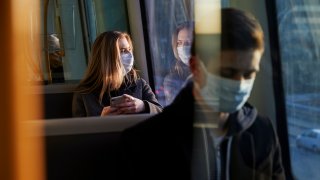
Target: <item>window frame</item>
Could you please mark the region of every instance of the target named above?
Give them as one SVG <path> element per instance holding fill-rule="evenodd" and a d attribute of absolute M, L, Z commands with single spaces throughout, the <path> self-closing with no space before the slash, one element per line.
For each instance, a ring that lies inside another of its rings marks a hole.
<path fill-rule="evenodd" d="M 286 175 L 286 178 L 290 180 L 294 179 L 292 171 L 291 162 L 289 141 L 288 126 L 287 113 L 286 108 L 284 86 L 282 74 L 282 69 L 280 51 L 277 13 L 276 0 L 265 0 L 267 16 L 268 23 L 269 37 L 270 48 L 272 68 L 272 73 L 274 93 L 274 98 L 278 100 L 276 102 L 275 100 L 276 122 L 277 131 L 281 148 L 282 160 Z"/>

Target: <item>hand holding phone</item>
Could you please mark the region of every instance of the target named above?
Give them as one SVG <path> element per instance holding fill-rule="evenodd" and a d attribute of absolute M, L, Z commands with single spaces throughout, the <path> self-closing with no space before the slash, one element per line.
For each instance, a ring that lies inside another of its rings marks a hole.
<path fill-rule="evenodd" d="M 137 113 L 145 111 L 145 106 L 143 101 L 139 99 L 127 94 L 123 94 L 123 95 L 115 97 L 112 97 L 110 100 L 110 107 L 115 108 L 116 108 L 119 113 L 120 111 L 120 114 L 130 114 Z"/>
<path fill-rule="evenodd" d="M 110 100 L 110 105 L 111 107 L 115 107 L 119 104 L 124 103 L 126 101 L 126 97 L 122 95 L 120 96 L 112 97 Z"/>

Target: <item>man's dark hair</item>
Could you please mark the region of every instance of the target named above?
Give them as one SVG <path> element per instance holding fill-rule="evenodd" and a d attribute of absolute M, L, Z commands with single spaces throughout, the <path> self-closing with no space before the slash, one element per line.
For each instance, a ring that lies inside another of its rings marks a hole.
<path fill-rule="evenodd" d="M 221 50 L 244 50 L 257 49 L 262 50 L 264 49 L 263 32 L 261 27 L 259 23 L 252 14 L 237 9 L 231 8 L 226 8 L 221 10 L 221 24 L 222 22 L 221 31 Z"/>

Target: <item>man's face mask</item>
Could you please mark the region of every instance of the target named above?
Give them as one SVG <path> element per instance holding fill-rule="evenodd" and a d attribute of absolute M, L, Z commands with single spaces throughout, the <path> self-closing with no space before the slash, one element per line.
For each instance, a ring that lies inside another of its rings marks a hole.
<path fill-rule="evenodd" d="M 130 70 L 131 72 L 132 66 L 133 68 L 134 59 L 133 54 L 129 52 L 124 52 L 126 53 L 122 53 L 120 54 L 121 58 L 121 62 L 123 65 L 125 72 L 124 74 L 127 74 Z"/>
<path fill-rule="evenodd" d="M 248 99 L 250 95 L 254 82 L 254 78 L 248 80 L 240 81 L 229 79 L 214 75 L 210 73 L 206 73 L 207 76 L 206 81 L 206 85 L 202 88 L 200 93 L 205 102 L 213 111 L 220 112 L 227 112 L 231 113 L 241 109 L 242 107 Z"/>
<path fill-rule="evenodd" d="M 178 55 L 182 62 L 188 66 L 189 66 L 189 62 L 191 55 L 191 46 L 181 46 L 177 47 L 177 49 Z"/>

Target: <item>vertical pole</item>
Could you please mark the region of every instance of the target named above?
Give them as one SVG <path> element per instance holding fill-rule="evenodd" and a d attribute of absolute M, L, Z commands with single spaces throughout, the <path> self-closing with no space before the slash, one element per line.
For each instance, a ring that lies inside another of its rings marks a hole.
<path fill-rule="evenodd" d="M 27 82 L 27 61 L 34 60 L 40 60 L 40 43 L 40 1 L 32 0 L 11 0 L 9 1 L 0 1 L 0 23 L 1 27 L 0 34 L 0 52 L 1 56 L 0 65 L 0 83 L 1 81 L 0 95 L 0 179 L 7 180 L 40 180 L 44 179 L 44 171 L 42 139 L 41 136 L 33 137 L 30 133 L 42 134 L 42 128 L 27 129 L 26 122 L 32 119 L 40 119 L 42 111 L 40 97 L 28 95 L 30 88 Z"/>
<path fill-rule="evenodd" d="M 48 35 L 47 26 L 48 14 L 49 0 L 44 0 L 43 12 L 43 27 L 44 37 L 43 41 L 44 45 L 45 55 L 46 70 L 48 74 L 48 84 L 52 84 L 52 74 L 50 68 L 50 63 L 48 49 L 49 49 L 48 44 Z"/>

